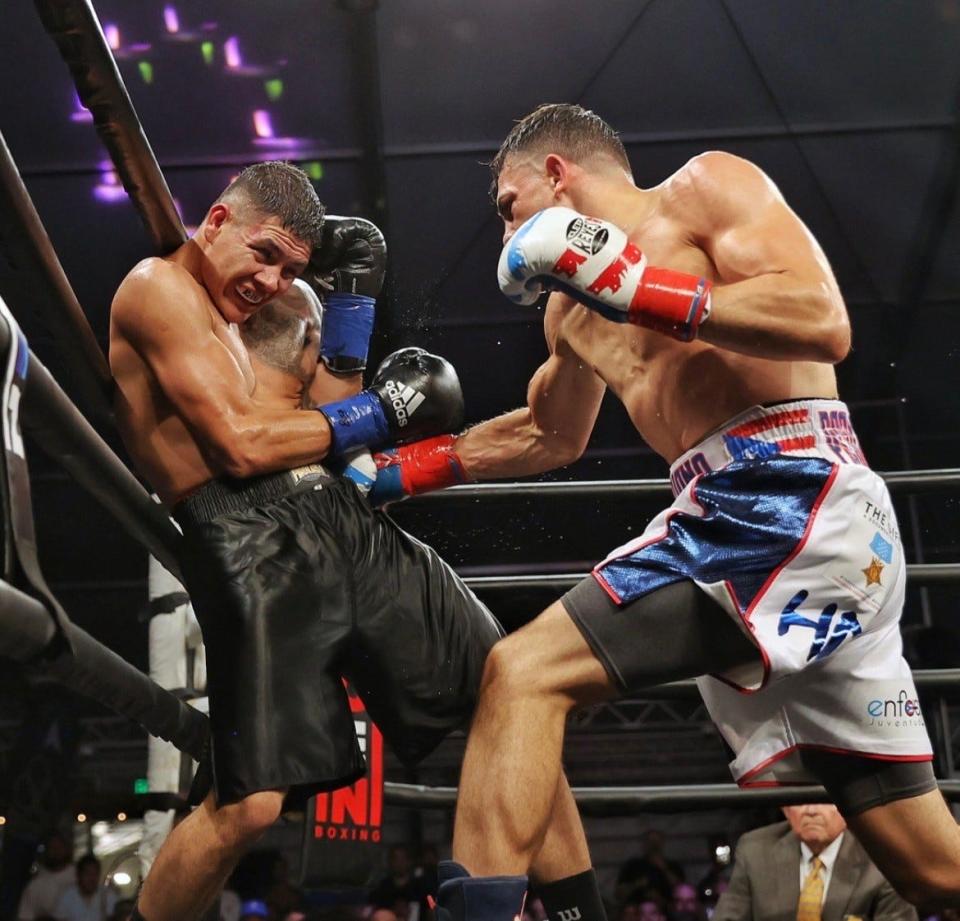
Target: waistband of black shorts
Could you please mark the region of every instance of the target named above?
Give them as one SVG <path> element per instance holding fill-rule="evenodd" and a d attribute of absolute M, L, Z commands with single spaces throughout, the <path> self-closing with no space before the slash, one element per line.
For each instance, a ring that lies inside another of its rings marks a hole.
<path fill-rule="evenodd" d="M 223 515 L 256 507 L 285 496 L 317 488 L 336 479 L 325 467 L 318 463 L 278 472 L 244 479 L 219 478 L 209 482 L 174 506 L 172 513 L 175 520 L 182 525 L 195 525 L 211 521 Z"/>

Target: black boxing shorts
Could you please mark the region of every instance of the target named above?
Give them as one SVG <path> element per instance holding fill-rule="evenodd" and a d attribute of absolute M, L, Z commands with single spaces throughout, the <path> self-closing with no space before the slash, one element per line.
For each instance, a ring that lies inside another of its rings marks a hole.
<path fill-rule="evenodd" d="M 183 573 L 207 646 L 214 788 L 218 804 L 233 802 L 259 790 L 288 788 L 285 809 L 297 808 L 313 793 L 350 784 L 365 772 L 342 676 L 350 680 L 388 744 L 403 762 L 411 764 L 426 756 L 450 731 L 465 725 L 474 710 L 486 655 L 503 633 L 493 616 L 435 551 L 398 528 L 386 515 L 372 510 L 351 481 L 331 476 L 319 465 L 239 481 L 215 480 L 177 505 L 173 514 L 184 530 Z"/>

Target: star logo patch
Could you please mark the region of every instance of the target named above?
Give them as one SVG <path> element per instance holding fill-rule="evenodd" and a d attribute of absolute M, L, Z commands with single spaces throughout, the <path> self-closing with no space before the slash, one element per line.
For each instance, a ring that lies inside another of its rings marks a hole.
<path fill-rule="evenodd" d="M 885 567 L 883 561 L 873 556 L 869 565 L 861 570 L 866 579 L 865 587 L 869 587 L 872 585 L 881 585 L 881 575 Z"/>

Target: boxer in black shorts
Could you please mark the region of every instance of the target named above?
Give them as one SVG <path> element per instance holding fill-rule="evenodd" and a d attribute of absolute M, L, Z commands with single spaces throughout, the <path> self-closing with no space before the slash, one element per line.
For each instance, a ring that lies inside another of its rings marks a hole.
<path fill-rule="evenodd" d="M 235 482 L 215 481 L 176 505 L 173 515 L 185 530 L 184 573 L 204 635 L 211 702 L 217 802 L 233 803 L 256 791 L 287 787 L 285 808 L 295 808 L 313 793 L 350 784 L 366 771 L 341 675 L 349 679 L 391 748 L 407 764 L 417 763 L 453 730 L 465 726 L 474 708 L 485 656 L 501 633 L 494 617 L 434 551 L 397 527 L 387 515 L 375 513 L 352 481 L 315 466 Z"/>
<path fill-rule="evenodd" d="M 471 714 L 486 653 L 500 634 L 496 621 L 437 555 L 367 506 L 356 480 L 331 477 L 328 465 L 343 465 L 361 449 L 458 429 L 462 422 L 462 399 L 454 371 L 446 362 L 419 349 L 404 349 L 383 362 L 368 390 L 358 392 L 386 253 L 381 234 L 369 222 L 348 218 L 328 220 L 305 174 L 288 164 L 272 162 L 249 167 L 214 202 L 192 238 L 166 258 L 144 260 L 123 279 L 111 310 L 110 361 L 117 386 L 116 417 L 131 457 L 185 530 L 182 568 L 203 629 L 208 661 L 214 791 L 169 835 L 144 883 L 135 916 L 150 921 L 185 921 L 198 917 L 215 896 L 239 857 L 280 815 L 312 792 L 352 782 L 363 768 L 340 676 L 351 679 L 388 742 L 407 762 L 420 758 Z M 320 343 L 310 322 L 294 323 L 294 339 L 259 337 L 255 359 L 243 332 L 305 269 L 318 248 L 312 267 L 328 294 Z M 537 863 L 543 880 L 562 882 L 590 865 L 570 790 L 566 787 Z"/>

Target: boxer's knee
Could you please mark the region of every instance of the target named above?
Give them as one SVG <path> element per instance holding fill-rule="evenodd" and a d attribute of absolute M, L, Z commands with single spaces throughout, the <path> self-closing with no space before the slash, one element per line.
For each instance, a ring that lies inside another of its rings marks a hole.
<path fill-rule="evenodd" d="M 220 807 L 215 814 L 218 833 L 223 846 L 227 848 L 244 848 L 254 844 L 274 824 L 281 814 L 284 795 L 281 791 L 261 791 L 250 795 L 239 801 Z"/>
<path fill-rule="evenodd" d="M 532 644 L 521 634 L 512 634 L 496 644 L 488 656 L 485 666 L 482 684 L 482 694 L 495 702 L 508 700 L 514 702 L 525 700 L 545 706 L 564 707 L 567 696 L 562 693 L 562 683 L 555 664 L 550 659 L 549 652 Z"/>

